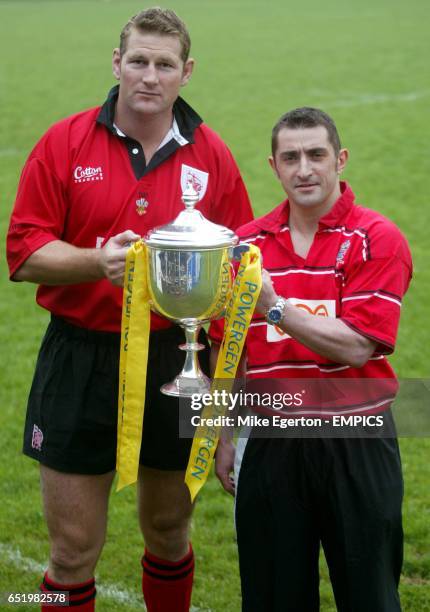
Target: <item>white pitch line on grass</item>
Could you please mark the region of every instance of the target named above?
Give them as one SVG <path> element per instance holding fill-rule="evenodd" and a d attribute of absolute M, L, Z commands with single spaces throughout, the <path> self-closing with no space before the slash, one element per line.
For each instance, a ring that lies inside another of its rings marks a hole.
<path fill-rule="evenodd" d="M 365 105 L 372 105 L 386 103 L 410 103 L 430 96 L 430 89 L 406 92 L 390 93 L 365 92 L 354 94 L 346 94 L 346 96 L 333 98 L 333 93 L 328 90 L 322 90 L 317 88 L 313 88 L 308 91 L 309 96 L 317 100 L 321 99 L 321 107 L 325 104 L 336 107 L 345 107 Z"/>
<path fill-rule="evenodd" d="M 420 91 L 395 94 L 373 93 L 365 93 L 349 97 L 351 98 L 339 99 L 329 102 L 331 107 L 349 107 L 380 104 L 387 103 L 410 103 L 430 96 L 430 91 Z"/>
<path fill-rule="evenodd" d="M 22 571 L 42 574 L 46 571 L 46 566 L 31 558 L 23 556 L 20 550 L 7 545 L 0 542 L 0 558 L 10 564 Z M 106 585 L 97 585 L 97 591 L 102 597 L 113 600 L 118 603 L 137 607 L 137 609 L 145 610 L 142 600 L 133 593 L 127 590 L 120 589 L 116 584 L 108 584 Z M 192 606 L 189 612 L 203 612 L 202 609 Z M 209 609 L 204 612 L 211 612 Z"/>

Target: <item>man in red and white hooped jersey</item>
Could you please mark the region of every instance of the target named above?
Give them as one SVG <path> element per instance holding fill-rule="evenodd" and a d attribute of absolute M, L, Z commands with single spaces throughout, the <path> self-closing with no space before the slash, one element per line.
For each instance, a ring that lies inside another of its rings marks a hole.
<path fill-rule="evenodd" d="M 402 300 L 411 279 L 412 263 L 407 242 L 394 224 L 376 212 L 355 204 L 352 189 L 339 178 L 347 162 L 349 152 L 341 147 L 337 129 L 331 118 L 318 109 L 300 108 L 285 114 L 273 128 L 271 165 L 289 198 L 268 214 L 238 229 L 241 239 L 259 245 L 264 263 L 263 286 L 246 341 L 246 380 L 270 378 L 274 389 L 280 379 L 302 379 L 301 388 L 322 389 L 320 382 L 339 379 L 362 381 L 349 396 L 342 393 L 323 409 L 306 400 L 286 411 L 286 415 L 372 414 L 387 410 L 396 393 L 395 375 L 385 356 L 394 350 Z M 247 441 L 241 462 L 236 495 L 236 518 L 244 612 L 318 611 L 318 548 L 323 545 L 339 610 L 391 612 L 401 609 L 397 590 L 402 561 L 402 528 L 401 524 L 402 476 L 396 438 L 258 439 L 258 434 Z M 217 449 L 217 474 L 227 491 L 235 492 L 230 478 L 235 452 L 231 441 L 223 439 Z M 210 334 L 214 342 L 220 341 L 220 323 L 213 323 Z"/>

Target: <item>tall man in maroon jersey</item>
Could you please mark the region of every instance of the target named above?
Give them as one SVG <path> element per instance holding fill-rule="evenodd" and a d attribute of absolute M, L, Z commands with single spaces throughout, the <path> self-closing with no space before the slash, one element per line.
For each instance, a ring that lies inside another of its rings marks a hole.
<path fill-rule="evenodd" d="M 265 268 L 263 286 L 246 342 L 246 376 L 254 392 L 257 388 L 297 392 L 298 400 L 276 416 L 288 417 L 313 416 L 331 424 L 342 415 L 366 417 L 371 424 L 383 423 L 390 429 L 390 407 L 396 386 L 394 373 L 385 356 L 394 350 L 402 300 L 411 279 L 412 265 L 408 244 L 396 226 L 377 212 L 357 205 L 351 188 L 339 179 L 348 159 L 332 119 L 321 110 L 304 107 L 283 115 L 273 129 L 270 165 L 289 197 L 270 213 L 238 229 L 241 239 L 260 246 Z M 399 451 L 395 436 L 366 438 L 306 437 L 305 430 L 285 439 L 262 438 L 255 429 L 248 442 L 240 438 L 236 458 L 236 518 L 244 612 L 315 612 L 319 610 L 318 565 L 320 542 L 324 548 L 338 610 L 345 612 L 394 612 L 400 610 L 398 586 L 402 562 L 402 536 L 401 507 L 403 488 Z M 226 435 L 217 449 L 217 474 L 226 490 L 234 494 L 235 486 L 230 476 L 235 458 L 235 448 Z M 345 391 L 321 406 L 309 399 L 306 393 L 334 388 Z M 214 322 L 210 337 L 220 342 L 220 323 Z M 265 416 L 275 415 L 275 411 L 268 409 Z"/>
<path fill-rule="evenodd" d="M 95 610 L 95 568 L 105 540 L 108 500 L 115 470 L 119 347 L 124 264 L 128 245 L 154 227 L 174 219 L 182 208 L 181 193 L 190 179 L 199 194 L 199 208 L 208 219 L 234 229 L 252 218 L 248 197 L 237 167 L 228 148 L 179 95 L 179 89 L 190 81 L 195 61 L 189 57 L 190 37 L 184 24 L 173 11 L 154 8 L 143 11 L 128 21 L 121 33 L 119 47 L 113 52 L 113 72 L 120 85 L 113 88 L 102 106 L 79 113 L 52 126 L 36 145 L 23 169 L 8 236 L 8 258 L 12 280 L 38 283 L 37 302 L 53 314 L 43 341 L 30 394 L 25 430 L 24 452 L 40 462 L 43 501 L 51 545 L 49 564 L 42 586 L 43 591 L 67 590 L 75 612 Z M 143 562 L 143 595 L 149 612 L 186 612 L 190 606 L 194 560 L 188 532 L 192 506 L 183 480 L 191 442 L 178 437 L 178 401 L 161 395 L 159 388 L 180 370 L 184 355 L 177 348 L 184 334 L 167 320 L 152 314 L 147 392 L 138 488 L 139 518 L 146 546 Z"/>

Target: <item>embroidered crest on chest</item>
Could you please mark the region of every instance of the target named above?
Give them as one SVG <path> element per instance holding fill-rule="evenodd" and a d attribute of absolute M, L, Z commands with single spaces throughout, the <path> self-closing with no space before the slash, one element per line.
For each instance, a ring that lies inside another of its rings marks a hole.
<path fill-rule="evenodd" d="M 209 173 L 203 171 L 192 167 L 182 163 L 181 174 L 181 180 L 180 178 L 181 188 L 182 192 L 184 192 L 188 184 L 190 181 L 192 185 L 199 197 L 200 202 L 203 198 L 207 190 L 209 175 Z"/>
<path fill-rule="evenodd" d="M 344 264 L 344 259 L 347 252 L 351 244 L 351 240 L 347 239 L 341 245 L 337 254 L 336 259 L 336 266 L 337 268 Z"/>
<path fill-rule="evenodd" d="M 146 214 L 149 204 L 148 200 L 144 197 L 140 197 L 140 198 L 136 200 L 136 210 L 137 214 L 141 216 L 145 214 Z"/>

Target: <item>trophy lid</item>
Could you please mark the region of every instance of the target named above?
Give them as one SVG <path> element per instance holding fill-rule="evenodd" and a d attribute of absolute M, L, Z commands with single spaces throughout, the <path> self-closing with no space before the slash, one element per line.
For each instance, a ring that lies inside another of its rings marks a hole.
<path fill-rule="evenodd" d="M 211 222 L 204 217 L 201 212 L 194 208 L 199 198 L 190 181 L 181 197 L 186 208 L 173 221 L 165 225 L 157 227 L 149 231 L 144 239 L 145 244 L 151 247 L 165 249 L 189 249 L 206 250 L 237 245 L 239 240 L 236 234 L 228 228 Z"/>

